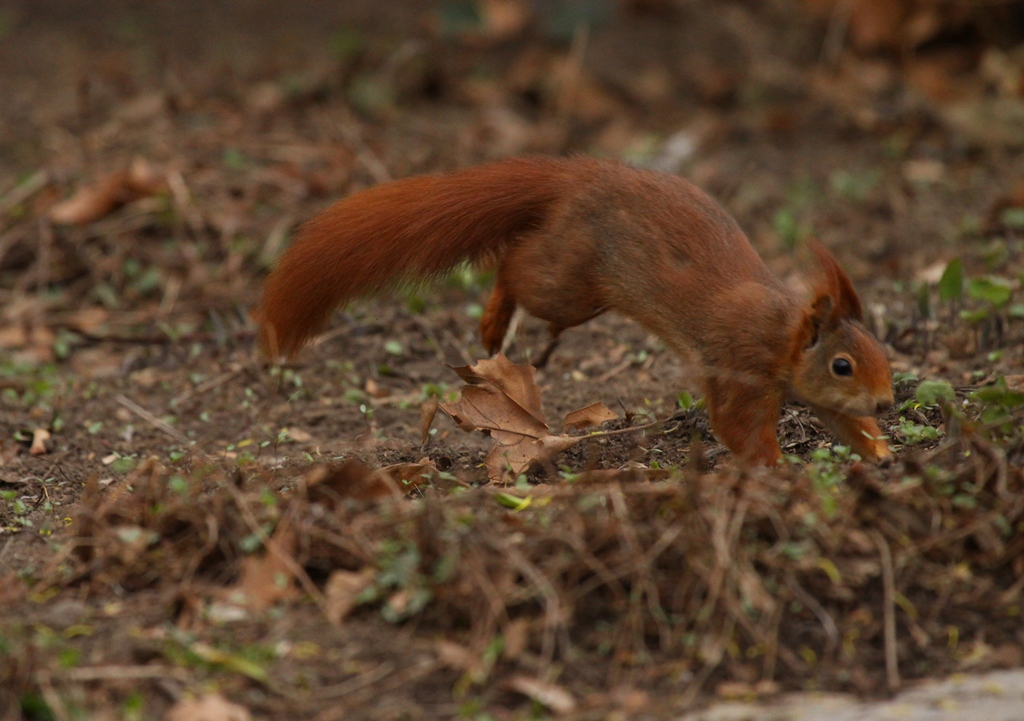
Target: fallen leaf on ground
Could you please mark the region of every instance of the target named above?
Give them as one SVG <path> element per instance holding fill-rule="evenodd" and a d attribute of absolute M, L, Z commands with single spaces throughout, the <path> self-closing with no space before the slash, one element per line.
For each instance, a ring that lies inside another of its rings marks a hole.
<path fill-rule="evenodd" d="M 20 444 L 0 441 L 0 468 L 15 458 L 21 448 Z M 4 481 L 9 483 L 11 481 Z"/>
<path fill-rule="evenodd" d="M 294 599 L 297 595 L 295 581 L 284 559 L 277 553 L 272 552 L 268 547 L 261 556 L 250 556 L 242 559 L 242 573 L 238 586 L 232 590 L 232 596 L 240 590 L 249 605 L 256 608 L 268 608 L 279 601 Z M 286 518 L 278 526 L 271 539 L 279 552 L 292 557 L 296 544 L 295 534 Z"/>
<path fill-rule="evenodd" d="M 33 437 L 29 453 L 34 456 L 42 455 L 48 453 L 48 442 L 52 436 L 47 429 L 37 428 L 33 432 Z"/>
<path fill-rule="evenodd" d="M 461 683 L 468 682 L 479 684 L 486 680 L 494 666 L 494 658 L 486 654 L 474 653 L 471 649 L 457 643 L 445 640 L 438 640 L 435 646 L 436 653 L 439 661 L 451 669 L 464 672 L 465 676 Z"/>
<path fill-rule="evenodd" d="M 286 435 L 292 440 L 298 443 L 307 443 L 312 439 L 312 435 L 306 431 L 298 428 L 289 428 Z"/>
<path fill-rule="evenodd" d="M 31 360 L 37 363 L 52 362 L 54 357 L 53 347 L 56 336 L 52 330 L 45 326 L 38 325 L 28 326 L 19 324 L 6 326 L 0 329 L 0 348 L 7 349 L 22 349 L 21 353 L 17 354 L 23 360 Z"/>
<path fill-rule="evenodd" d="M 150 197 L 165 191 L 167 187 L 165 178 L 155 172 L 145 160 L 137 157 L 127 170 L 119 171 L 107 176 L 95 184 L 80 188 L 72 197 L 53 206 L 50 211 L 49 216 L 52 221 L 59 224 L 83 225 L 100 220 L 127 203 L 146 197 Z"/>
<path fill-rule="evenodd" d="M 618 418 L 617 414 L 609 409 L 602 402 L 595 402 L 583 408 L 573 411 L 566 415 L 564 423 L 566 428 L 577 430 L 598 426 L 607 421 L 614 420 Z"/>
<path fill-rule="evenodd" d="M 437 475 L 439 471 L 430 458 L 424 458 L 415 463 L 401 463 L 374 470 L 357 459 L 350 459 L 336 466 L 317 466 L 307 474 L 306 481 L 310 501 L 334 508 L 338 501 L 344 498 L 367 501 L 390 497 L 399 498 L 414 490 Z"/>
<path fill-rule="evenodd" d="M 503 354 L 498 353 L 494 358 L 481 360 L 470 366 L 456 367 L 452 369 L 469 385 L 491 385 L 498 389 L 523 411 L 541 424 L 546 424 L 541 405 L 540 389 L 534 380 L 535 367 L 524 364 L 520 365 L 514 364 Z"/>
<path fill-rule="evenodd" d="M 251 715 L 246 708 L 227 700 L 217 693 L 208 693 L 198 699 L 181 699 L 170 709 L 165 717 L 165 721 L 250 721 Z"/>
<path fill-rule="evenodd" d="M 515 660 L 519 659 L 527 648 L 529 640 L 530 620 L 526 618 L 516 618 L 507 623 L 503 629 L 502 635 L 504 636 L 505 642 L 504 648 L 502 652 L 502 657 L 509 660 Z"/>
<path fill-rule="evenodd" d="M 440 661 L 449 668 L 460 671 L 469 672 L 479 669 L 480 664 L 480 657 L 462 645 L 451 641 L 439 640 L 435 643 L 435 651 Z"/>
<path fill-rule="evenodd" d="M 430 438 L 430 430 L 439 407 L 439 400 L 435 397 L 431 397 L 421 405 L 421 414 L 420 425 L 422 440 L 421 445 L 425 447 Z"/>
<path fill-rule="evenodd" d="M 577 705 L 576 701 L 572 694 L 562 686 L 537 679 L 524 676 L 516 676 L 508 682 L 508 687 L 559 714 L 570 713 L 576 709 Z"/>
<path fill-rule="evenodd" d="M 437 475 L 438 470 L 434 463 L 428 458 L 423 458 L 415 463 L 400 463 L 384 467 L 379 471 L 387 474 L 398 486 L 403 493 L 408 493 L 428 482 Z"/>
<path fill-rule="evenodd" d="M 440 409 L 454 420 L 465 431 L 479 430 L 491 436 L 497 442 L 485 460 L 489 480 L 500 481 L 508 473 L 513 478 L 524 472 L 535 463 L 546 460 L 574 445 L 587 436 L 552 435 L 541 410 L 540 390 L 534 381 L 535 370 L 532 366 L 512 364 L 502 353 L 492 359 L 482 360 L 472 366 L 453 368 L 468 384 L 455 402 L 439 404 Z M 573 412 L 580 415 L 576 421 L 581 423 L 584 415 L 594 418 L 602 414 L 593 406 Z"/>
<path fill-rule="evenodd" d="M 341 621 L 348 616 L 357 604 L 357 598 L 363 591 L 371 585 L 375 577 L 375 572 L 373 568 L 367 567 L 358 572 L 342 571 L 335 571 L 331 573 L 325 586 L 326 608 L 326 614 L 329 622 L 334 625 L 339 625 Z"/>
<path fill-rule="evenodd" d="M 68 326 L 73 330 L 88 333 L 92 333 L 110 319 L 110 312 L 104 308 L 96 307 L 90 307 L 77 310 L 68 315 L 67 322 Z"/>

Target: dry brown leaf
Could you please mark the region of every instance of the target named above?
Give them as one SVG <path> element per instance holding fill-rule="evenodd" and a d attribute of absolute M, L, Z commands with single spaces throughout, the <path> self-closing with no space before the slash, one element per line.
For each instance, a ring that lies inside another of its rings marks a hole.
<path fill-rule="evenodd" d="M 518 405 L 529 415 L 546 426 L 546 421 L 541 408 L 540 390 L 534 381 L 535 367 L 526 364 L 520 365 L 514 364 L 503 354 L 499 353 L 494 358 L 481 360 L 470 366 L 456 367 L 452 369 L 468 384 L 475 385 L 490 383 Z"/>
<path fill-rule="evenodd" d="M 453 369 L 469 384 L 462 391 L 460 398 L 453 402 L 440 404 L 440 409 L 449 416 L 465 431 L 479 430 L 490 435 L 497 442 L 485 460 L 489 480 L 500 481 L 507 473 L 514 477 L 530 468 L 533 464 L 547 460 L 579 442 L 584 437 L 552 436 L 540 407 L 540 391 L 533 379 L 535 370 L 532 366 L 512 364 L 502 353 L 492 359 L 480 361 L 472 366 Z"/>
<path fill-rule="evenodd" d="M 50 209 L 49 216 L 52 221 L 59 224 L 83 225 L 102 219 L 125 204 L 144 197 L 149 197 L 165 191 L 167 187 L 165 178 L 155 172 L 145 160 L 137 157 L 128 169 L 116 172 L 94 184 L 80 188 L 72 197 L 55 205 Z"/>
<path fill-rule="evenodd" d="M 306 481 L 310 501 L 334 508 L 340 499 L 347 498 L 363 501 L 370 501 L 385 498 L 399 498 L 434 478 L 439 471 L 430 458 L 424 458 L 415 463 L 401 463 L 374 470 L 357 459 L 351 459 L 337 466 L 317 466 L 308 473 Z"/>
<path fill-rule="evenodd" d="M 70 359 L 71 367 L 75 374 L 83 378 L 90 379 L 110 378 L 123 375 L 124 367 L 124 354 L 116 350 L 102 347 L 76 349 Z"/>
<path fill-rule="evenodd" d="M 103 308 L 94 306 L 77 310 L 69 314 L 67 318 L 67 324 L 73 330 L 88 333 L 93 333 L 108 320 L 110 316 L 110 312 Z"/>
<path fill-rule="evenodd" d="M 425 448 L 430 438 L 430 431 L 439 406 L 439 400 L 435 397 L 431 397 L 422 404 L 420 414 L 421 444 Z"/>
<path fill-rule="evenodd" d="M 294 427 L 288 429 L 287 434 L 289 438 L 297 443 L 306 443 L 312 440 L 312 435 L 307 431 Z"/>
<path fill-rule="evenodd" d="M 480 665 L 480 658 L 466 647 L 454 642 L 445 640 L 438 640 L 435 644 L 435 651 L 439 660 L 446 666 L 457 671 L 472 672 L 478 670 Z"/>
<path fill-rule="evenodd" d="M 56 336 L 50 328 L 42 325 L 25 326 L 20 324 L 0 328 L 0 348 L 11 349 L 22 349 L 21 357 L 34 359 L 39 362 L 53 362 L 53 346 Z"/>
<path fill-rule="evenodd" d="M 21 449 L 21 446 L 17 443 L 6 442 L 0 441 L 0 468 L 15 458 Z"/>
<path fill-rule="evenodd" d="M 367 379 L 365 386 L 365 391 L 370 397 L 375 399 L 384 398 L 391 394 L 390 390 L 382 386 L 372 379 Z"/>
<path fill-rule="evenodd" d="M 617 414 L 609 409 L 602 402 L 596 402 L 567 414 L 564 421 L 565 428 L 576 430 L 598 426 L 607 421 L 614 420 L 618 418 Z"/>
<path fill-rule="evenodd" d="M 318 503 L 332 509 L 343 499 L 348 498 L 366 501 L 397 494 L 397 488 L 392 488 L 393 483 L 388 476 L 383 476 L 357 459 L 350 459 L 337 466 L 315 466 L 307 475 L 306 480 L 309 500 L 314 503 Z"/>
<path fill-rule="evenodd" d="M 165 721 L 250 721 L 251 716 L 248 710 L 244 707 L 229 701 L 219 694 L 215 693 L 208 693 L 197 699 L 181 699 L 170 709 L 165 717 Z"/>
<path fill-rule="evenodd" d="M 885 48 L 899 48 L 902 38 L 902 27 L 908 11 L 907 1 L 891 0 L 854 0 L 849 17 L 851 41 L 860 52 L 871 52 Z"/>
<path fill-rule="evenodd" d="M 482 31 L 490 40 L 503 40 L 511 38 L 522 32 L 531 20 L 532 10 L 530 4 L 522 0 L 481 0 L 478 11 L 481 18 Z"/>
<path fill-rule="evenodd" d="M 571 713 L 578 707 L 573 695 L 565 688 L 559 685 L 526 676 L 518 676 L 511 679 L 508 683 L 508 687 L 524 695 L 554 712 L 561 714 Z"/>
<path fill-rule="evenodd" d="M 241 591 L 249 605 L 256 608 L 266 608 L 280 601 L 294 599 L 297 594 L 295 582 L 285 561 L 277 554 L 267 549 L 262 556 L 252 556 L 242 559 L 242 574 L 236 591 Z M 294 552 L 296 544 L 295 534 L 287 518 L 278 525 L 271 539 L 280 553 L 291 556 Z"/>
<path fill-rule="evenodd" d="M 409 493 L 430 480 L 438 474 L 438 470 L 430 458 L 423 458 L 415 463 L 401 463 L 384 467 L 378 472 L 387 474 L 402 492 Z"/>
<path fill-rule="evenodd" d="M 512 397 L 495 385 L 474 378 L 479 385 L 471 385 L 464 388 L 458 400 L 440 406 L 440 410 L 447 414 L 465 431 L 481 430 L 495 439 L 497 443 L 484 462 L 489 480 L 501 480 L 507 469 L 514 477 L 536 462 L 547 459 L 579 442 L 580 438 L 570 438 L 552 435 L 546 423 L 530 413 Z M 536 386 L 539 407 L 540 390 Z"/>
<path fill-rule="evenodd" d="M 528 618 L 517 618 L 512 620 L 504 626 L 502 634 L 505 640 L 505 644 L 502 653 L 503 658 L 510 660 L 517 660 L 523 653 L 526 649 L 529 641 L 530 621 Z"/>
<path fill-rule="evenodd" d="M 326 614 L 329 622 L 334 625 L 339 625 L 351 612 L 355 608 L 358 596 L 373 583 L 375 572 L 373 568 L 367 567 L 358 572 L 342 571 L 335 571 L 331 573 L 325 586 L 326 608 Z"/>
<path fill-rule="evenodd" d="M 514 433 L 502 432 L 491 435 L 500 442 L 488 455 L 485 459 L 489 480 L 501 480 L 506 472 L 513 478 L 526 471 L 536 463 L 545 461 L 576 444 L 582 438 L 546 435 L 540 438 L 532 438 Z"/>

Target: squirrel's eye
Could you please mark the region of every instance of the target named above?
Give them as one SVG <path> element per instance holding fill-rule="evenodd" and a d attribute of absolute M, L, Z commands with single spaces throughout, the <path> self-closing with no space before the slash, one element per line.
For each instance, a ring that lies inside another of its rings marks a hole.
<path fill-rule="evenodd" d="M 832 362 L 832 370 L 835 375 L 840 376 L 853 376 L 853 367 L 850 361 L 844 358 L 835 358 Z"/>

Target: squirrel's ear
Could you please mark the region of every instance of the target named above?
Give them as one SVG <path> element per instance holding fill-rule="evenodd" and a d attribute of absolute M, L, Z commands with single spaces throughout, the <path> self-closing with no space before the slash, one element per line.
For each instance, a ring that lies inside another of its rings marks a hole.
<path fill-rule="evenodd" d="M 828 296 L 832 300 L 830 310 L 831 320 L 851 319 L 862 320 L 862 308 L 858 297 L 849 278 L 843 270 L 836 259 L 819 241 L 813 239 L 808 242 L 808 247 L 814 258 L 817 266 L 817 272 L 813 284 L 814 307 L 817 307 L 823 296 Z"/>
<path fill-rule="evenodd" d="M 815 345 L 821 332 L 834 322 L 834 303 L 832 297 L 828 294 L 817 294 L 810 306 L 805 311 L 800 325 L 798 342 L 801 349 L 806 349 Z"/>

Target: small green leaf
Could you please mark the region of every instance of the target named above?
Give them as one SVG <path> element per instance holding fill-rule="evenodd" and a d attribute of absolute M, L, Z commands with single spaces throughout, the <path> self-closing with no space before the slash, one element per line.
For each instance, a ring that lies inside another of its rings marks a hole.
<path fill-rule="evenodd" d="M 999 377 L 994 383 L 983 387 L 971 394 L 971 399 L 986 405 L 997 405 L 1009 409 L 1016 408 L 1024 405 L 1024 392 L 1009 389 L 1004 377 Z"/>
<path fill-rule="evenodd" d="M 929 318 L 932 316 L 931 309 L 931 303 L 930 290 L 927 283 L 921 283 L 919 287 L 916 300 L 918 313 L 921 318 Z"/>
<path fill-rule="evenodd" d="M 988 276 L 981 278 L 971 279 L 967 285 L 967 292 L 970 297 L 986 302 L 996 308 L 1000 308 L 1006 305 L 1011 300 L 1013 293 L 1013 285 L 1011 281 L 997 276 Z"/>
<path fill-rule="evenodd" d="M 951 384 L 945 381 L 930 381 L 926 380 L 921 382 L 918 386 L 915 392 L 915 399 L 923 405 L 931 406 L 937 404 L 939 400 L 946 400 L 951 402 L 955 400 L 955 392 Z"/>
<path fill-rule="evenodd" d="M 940 298 L 943 302 L 949 302 L 958 299 L 962 296 L 964 280 L 963 269 L 962 263 L 959 258 L 954 258 L 947 265 L 941 277 L 938 285 Z"/>
<path fill-rule="evenodd" d="M 1004 210 L 1000 216 L 1000 221 L 1002 225 L 1013 230 L 1024 230 L 1024 208 L 1016 207 L 1011 207 Z"/>
<path fill-rule="evenodd" d="M 992 313 L 991 309 L 986 307 L 972 310 L 962 310 L 960 313 L 960 317 L 964 320 L 972 324 L 976 324 L 989 318 Z"/>
<path fill-rule="evenodd" d="M 503 493 L 497 493 L 494 497 L 497 502 L 501 505 L 516 511 L 523 510 L 532 503 L 532 497 L 520 498 L 511 494 Z"/>

